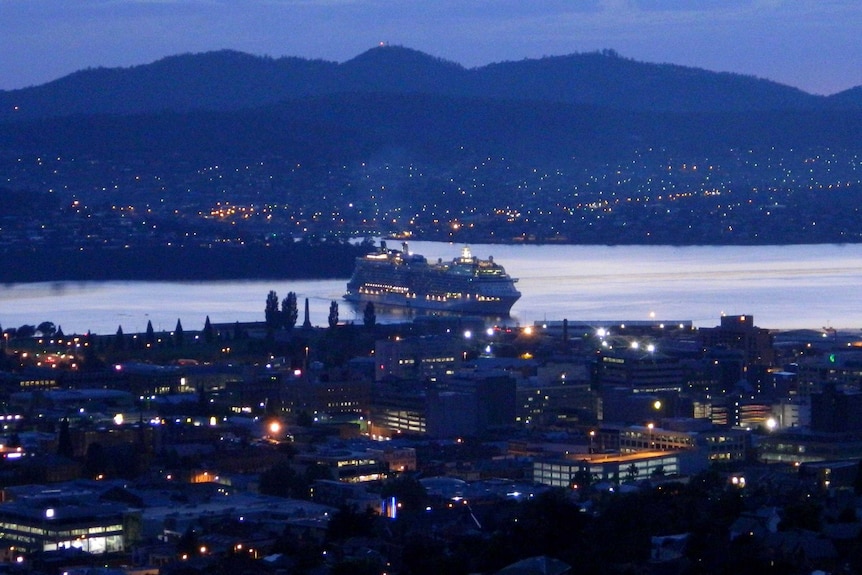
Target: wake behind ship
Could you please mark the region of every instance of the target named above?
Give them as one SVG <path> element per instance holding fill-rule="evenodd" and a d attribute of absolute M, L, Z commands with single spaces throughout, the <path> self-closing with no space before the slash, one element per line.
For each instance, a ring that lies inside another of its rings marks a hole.
<path fill-rule="evenodd" d="M 449 262 L 428 263 L 424 256 L 410 253 L 406 243 L 402 244 L 402 251 L 387 249 L 385 242 L 381 242 L 380 250 L 357 259 L 353 274 L 347 285 L 346 300 L 357 303 L 371 302 L 377 305 L 473 314 L 507 316 L 511 308 L 521 295 L 514 285 L 517 280 L 509 276 L 503 267 L 494 262 L 493 257 L 483 260 L 472 256 L 468 247 L 463 248 L 461 256 Z"/>

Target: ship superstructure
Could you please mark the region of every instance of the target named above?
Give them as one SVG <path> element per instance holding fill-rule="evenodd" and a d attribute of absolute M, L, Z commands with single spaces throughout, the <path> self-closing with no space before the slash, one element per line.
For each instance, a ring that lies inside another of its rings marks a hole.
<path fill-rule="evenodd" d="M 469 247 L 464 247 L 461 256 L 445 263 L 441 258 L 435 263 L 429 263 L 423 255 L 410 253 L 406 243 L 402 244 L 402 250 L 387 249 L 385 242 L 381 242 L 381 247 L 378 251 L 357 259 L 355 270 L 347 286 L 346 300 L 359 303 L 370 302 L 381 305 L 488 315 L 508 315 L 511 308 L 521 295 L 514 285 L 517 280 L 509 276 L 504 269 L 490 257 L 486 260 L 477 258 L 471 254 Z"/>

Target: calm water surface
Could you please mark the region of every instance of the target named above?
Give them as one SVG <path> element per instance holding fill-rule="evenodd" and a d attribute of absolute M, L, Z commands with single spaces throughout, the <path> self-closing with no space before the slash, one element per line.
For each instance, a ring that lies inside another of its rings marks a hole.
<path fill-rule="evenodd" d="M 862 245 L 842 245 L 683 247 L 657 246 L 527 246 L 472 245 L 473 255 L 485 258 L 491 255 L 520 281 L 517 285 L 523 296 L 512 309 L 512 322 L 530 323 L 547 319 L 592 320 L 599 319 L 632 320 L 646 319 L 693 320 L 697 326 L 717 325 L 721 314 L 753 314 L 758 326 L 773 328 L 824 327 L 862 329 Z M 125 333 L 143 332 L 149 319 L 156 330 L 172 330 L 180 318 L 185 330 L 201 329 L 208 314 L 213 322 L 261 321 L 267 292 L 275 289 L 281 299 L 294 290 L 300 299 L 309 298 L 312 324 L 326 325 L 331 300 L 339 301 L 341 319 L 361 322 L 362 315 L 340 300 L 347 280 L 310 281 L 136 282 L 70 282 L 3 285 L 0 289 L 0 326 L 8 327 L 52 321 L 68 333 L 114 333 L 121 324 Z M 457 257 L 462 246 L 435 242 L 413 242 L 409 248 L 433 260 Z"/>

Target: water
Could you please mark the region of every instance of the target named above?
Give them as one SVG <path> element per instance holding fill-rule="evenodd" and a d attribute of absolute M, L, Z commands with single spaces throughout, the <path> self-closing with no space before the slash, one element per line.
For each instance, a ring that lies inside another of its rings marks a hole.
<path fill-rule="evenodd" d="M 780 329 L 833 327 L 851 329 L 862 329 L 862 245 L 839 245 L 683 247 L 657 246 L 597 246 L 471 245 L 474 255 L 485 258 L 492 254 L 518 282 L 522 297 L 512 309 L 512 322 L 526 324 L 544 320 L 640 320 L 644 319 L 691 320 L 698 326 L 717 326 L 721 314 L 753 314 L 757 326 Z M 4 328 L 50 321 L 62 327 L 65 333 L 112 334 L 121 325 L 125 333 L 143 332 L 149 320 L 157 331 L 171 331 L 179 318 L 187 331 L 201 329 L 208 314 L 213 322 L 262 321 L 266 295 L 272 289 L 283 299 L 289 290 L 297 293 L 302 314 L 303 298 L 309 298 L 312 324 L 326 325 L 331 300 L 339 301 L 341 319 L 360 323 L 363 315 L 340 300 L 347 280 L 314 281 L 132 282 L 70 282 L 3 285 L 0 289 L 0 323 Z M 435 242 L 413 242 L 409 248 L 433 260 L 458 257 L 462 246 Z"/>

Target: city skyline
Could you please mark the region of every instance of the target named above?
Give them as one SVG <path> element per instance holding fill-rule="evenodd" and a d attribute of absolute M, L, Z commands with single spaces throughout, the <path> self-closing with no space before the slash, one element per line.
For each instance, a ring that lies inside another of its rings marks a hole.
<path fill-rule="evenodd" d="M 170 55 L 228 49 L 275 57 L 294 56 L 344 62 L 382 42 L 407 46 L 470 68 L 501 61 L 611 49 L 638 61 L 674 64 L 762 77 L 816 94 L 833 94 L 862 84 L 862 46 L 855 40 L 862 23 L 862 5 L 846 0 L 824 2 L 768 0 L 697 1 L 659 0 L 592 0 L 581 2 L 544 1 L 539 3 L 438 1 L 431 3 L 358 0 L 287 0 L 275 2 L 229 2 L 194 0 L 149 1 L 91 0 L 76 2 L 2 0 L 0 4 L 0 52 L 14 56 L 0 62 L 0 89 L 7 90 L 41 84 L 88 67 L 124 67 L 145 64 Z"/>

